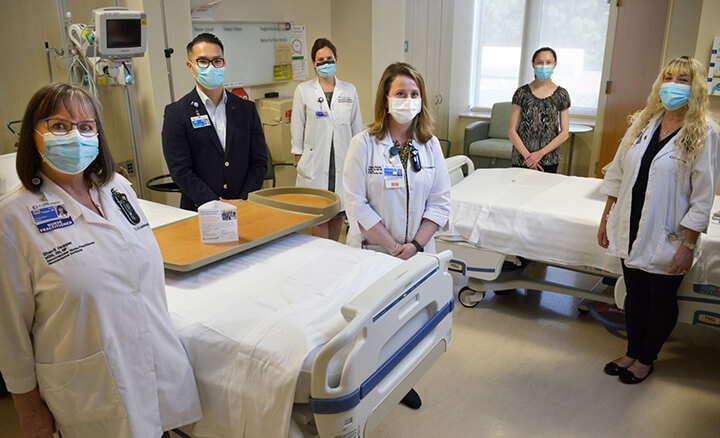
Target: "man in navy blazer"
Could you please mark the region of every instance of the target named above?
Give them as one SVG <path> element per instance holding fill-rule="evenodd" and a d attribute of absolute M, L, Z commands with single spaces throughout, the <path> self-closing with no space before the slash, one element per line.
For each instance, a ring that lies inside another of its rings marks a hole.
<path fill-rule="evenodd" d="M 254 104 L 227 92 L 222 86 L 225 66 L 222 43 L 215 35 L 205 33 L 197 36 L 187 46 L 188 60 L 186 65 L 198 84 L 195 88 L 176 102 L 166 106 L 162 131 L 163 151 L 171 176 L 182 192 L 180 208 L 194 210 L 206 202 L 220 199 L 234 203 L 247 198 L 248 193 L 261 188 L 267 169 L 268 154 L 260 120 Z"/>

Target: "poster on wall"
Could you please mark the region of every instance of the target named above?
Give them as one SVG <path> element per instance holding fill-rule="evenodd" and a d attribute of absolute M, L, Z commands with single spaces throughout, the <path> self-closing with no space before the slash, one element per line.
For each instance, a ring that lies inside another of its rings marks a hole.
<path fill-rule="evenodd" d="M 304 25 L 294 25 L 290 28 L 292 56 L 292 71 L 294 80 L 305 80 L 308 76 L 308 61 L 306 41 L 306 33 Z"/>
<path fill-rule="evenodd" d="M 709 63 L 708 84 L 709 94 L 720 96 L 720 37 L 715 36 L 713 44 L 711 58 Z"/>

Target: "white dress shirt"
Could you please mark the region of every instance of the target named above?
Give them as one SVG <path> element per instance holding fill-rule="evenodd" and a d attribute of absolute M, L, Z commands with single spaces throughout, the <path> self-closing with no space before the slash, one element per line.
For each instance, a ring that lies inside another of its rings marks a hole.
<path fill-rule="evenodd" d="M 210 98 L 205 94 L 201 90 L 197 85 L 196 87 L 197 91 L 207 111 L 209 117 L 215 129 L 223 149 L 225 149 L 226 139 L 226 112 L 227 92 L 223 89 L 223 100 L 216 106 Z"/>

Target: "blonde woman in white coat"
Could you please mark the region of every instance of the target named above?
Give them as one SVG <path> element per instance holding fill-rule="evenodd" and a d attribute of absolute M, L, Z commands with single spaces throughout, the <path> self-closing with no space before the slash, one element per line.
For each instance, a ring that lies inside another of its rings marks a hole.
<path fill-rule="evenodd" d="M 350 226 L 347 238 L 348 245 L 377 250 L 405 260 L 424 250 L 434 252 L 433 234 L 447 224 L 450 207 L 450 181 L 438 140 L 432 133 L 432 121 L 427 108 L 425 85 L 421 74 L 411 65 L 399 62 L 387 67 L 378 85 L 375 104 L 375 119 L 370 128 L 353 137 L 345 164 L 344 177 L 344 192 L 346 209 Z M 400 403 L 417 410 L 422 404 L 419 396 L 413 388 Z"/>
<path fill-rule="evenodd" d="M 116 174 L 99 118 L 100 104 L 81 88 L 65 84 L 51 84 L 38 91 L 31 99 L 22 122 L 16 166 L 22 185 L 0 198 L 0 370 L 11 393 L 25 438 L 51 438 L 56 428 L 64 438 L 108 437 L 121 438 L 158 438 L 166 431 L 199 420 L 201 408 L 190 362 L 171 323 L 166 304 L 163 263 L 159 248 L 128 181 Z"/>
<path fill-rule="evenodd" d="M 608 198 L 598 232 L 598 243 L 623 260 L 623 274 L 627 290 L 625 307 L 628 336 L 628 348 L 625 355 L 605 365 L 605 373 L 618 376 L 622 382 L 630 384 L 640 383 L 654 370 L 653 363 L 677 321 L 678 311 L 676 295 L 684 276 L 692 267 L 700 233 L 705 231 L 709 223 L 720 164 L 720 129 L 709 117 L 706 78 L 707 72 L 699 61 L 688 57 L 680 57 L 669 62 L 655 82 L 646 107 L 633 116 L 632 122 L 605 177 L 601 190 Z"/>
<path fill-rule="evenodd" d="M 291 121 L 292 152 L 295 156 L 297 168 L 296 187 L 311 187 L 330 190 L 338 194 L 342 201 L 343 187 L 342 172 L 351 137 L 363 130 L 357 91 L 352 84 L 339 80 L 335 75 L 337 55 L 335 46 L 328 39 L 320 38 L 313 44 L 311 55 L 318 77 L 298 85 L 295 91 Z M 342 210 L 337 216 L 326 223 L 313 227 L 313 235 L 338 241 L 345 215 Z"/>

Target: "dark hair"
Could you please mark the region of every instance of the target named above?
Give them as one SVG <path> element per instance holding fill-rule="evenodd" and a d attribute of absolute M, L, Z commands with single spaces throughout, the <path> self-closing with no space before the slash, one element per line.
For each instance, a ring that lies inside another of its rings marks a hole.
<path fill-rule="evenodd" d="M 209 33 L 201 33 L 193 38 L 193 40 L 188 43 L 186 47 L 187 54 L 189 58 L 192 51 L 195 45 L 202 42 L 215 44 L 219 46 L 224 54 L 224 47 L 221 41 L 218 37 L 213 34 Z"/>
<path fill-rule="evenodd" d="M 316 58 L 316 54 L 321 48 L 327 47 L 331 49 L 335 58 L 337 58 L 337 53 L 336 48 L 328 39 L 324 38 L 319 38 L 315 40 L 315 41 L 312 47 L 311 52 L 312 61 L 315 62 Z"/>
<path fill-rule="evenodd" d="M 35 192 L 40 188 L 32 184 L 32 179 L 38 175 L 42 162 L 42 158 L 36 148 L 34 135 L 37 124 L 43 119 L 51 116 L 64 107 L 74 118 L 76 113 L 81 112 L 94 115 L 96 120 L 100 121 L 101 111 L 101 106 L 97 99 L 80 87 L 64 83 L 54 83 L 45 86 L 36 92 L 30 100 L 24 114 L 20 130 L 16 160 L 16 169 L 23 186 L 30 191 Z M 114 162 L 107 146 L 107 142 L 102 125 L 98 123 L 99 154 L 83 173 L 86 178 L 91 174 L 96 174 L 100 186 L 108 183 L 114 175 Z"/>
<path fill-rule="evenodd" d="M 542 47 L 537 50 L 534 53 L 532 57 L 532 63 L 534 63 L 537 56 L 542 52 L 547 51 L 551 52 L 555 62 L 557 63 L 557 57 L 556 53 L 552 48 L 548 47 Z"/>

